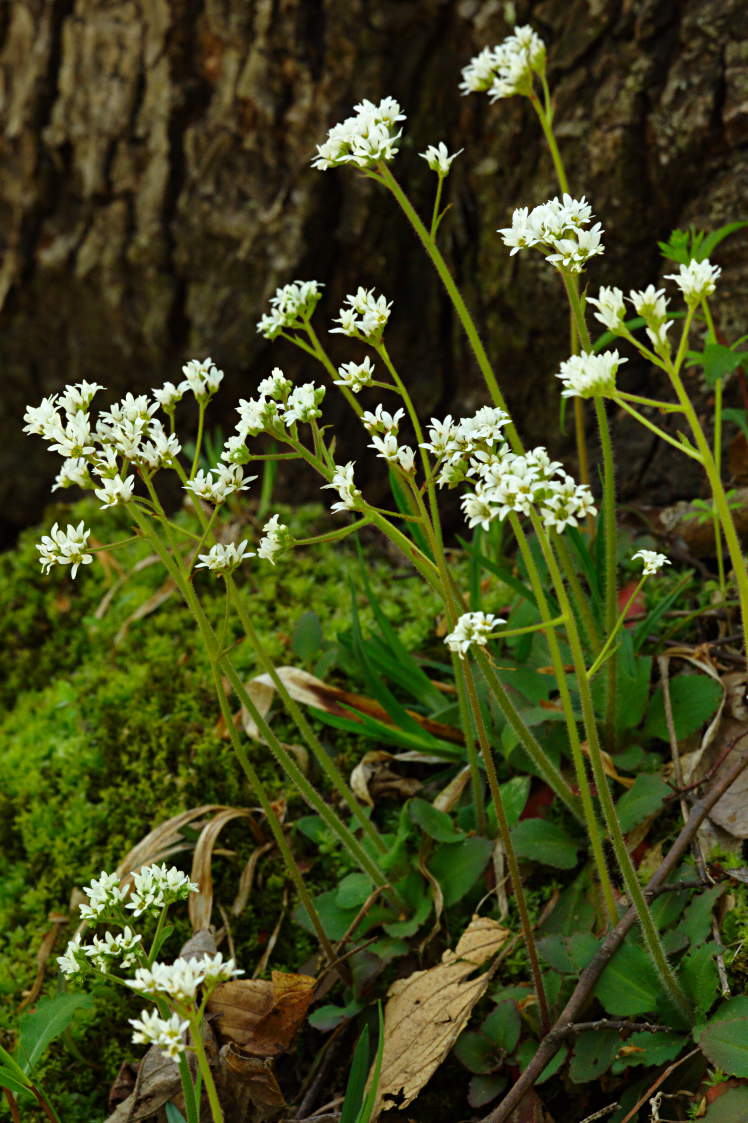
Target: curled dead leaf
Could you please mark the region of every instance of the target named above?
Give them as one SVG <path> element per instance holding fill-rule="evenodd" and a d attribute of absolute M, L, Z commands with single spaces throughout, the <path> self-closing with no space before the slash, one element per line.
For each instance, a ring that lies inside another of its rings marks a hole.
<path fill-rule="evenodd" d="M 273 971 L 271 980 L 237 980 L 220 985 L 213 993 L 207 1005 L 207 1014 L 215 1016 L 217 1029 L 221 1037 L 242 1047 L 245 1052 L 262 1057 L 272 1057 L 286 1050 L 304 1019 L 314 993 L 315 979 L 310 976 Z"/>
<path fill-rule="evenodd" d="M 493 972 L 493 967 L 476 976 L 476 970 L 493 957 L 510 936 L 509 931 L 490 919 L 476 916 L 471 921 L 454 950 L 445 951 L 439 964 L 427 970 L 416 972 L 406 979 L 397 980 L 390 988 L 384 1016 L 384 1044 L 374 1118 L 390 1107 L 404 1108 L 413 1101 L 443 1060 L 466 1025 L 474 1006 L 485 991 Z"/>
<path fill-rule="evenodd" d="M 381 798 L 391 794 L 396 794 L 406 799 L 415 794 L 421 787 L 421 782 L 413 778 L 400 777 L 394 770 L 388 767 L 389 763 L 397 758 L 385 750 L 374 750 L 366 753 L 352 771 L 349 782 L 351 789 L 360 801 L 372 807 L 376 797 Z"/>

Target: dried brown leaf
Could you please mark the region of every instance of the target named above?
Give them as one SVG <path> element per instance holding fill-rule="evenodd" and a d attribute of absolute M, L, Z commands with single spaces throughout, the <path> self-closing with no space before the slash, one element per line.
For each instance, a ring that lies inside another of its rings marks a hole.
<path fill-rule="evenodd" d="M 274 1056 L 286 1050 L 303 1020 L 314 993 L 315 979 L 310 976 L 273 971 L 271 980 L 239 980 L 228 982 L 216 988 L 208 1002 L 207 1013 L 215 1016 L 218 1032 L 224 1038 L 242 1047 L 246 1052 L 263 1057 Z"/>
<path fill-rule="evenodd" d="M 433 801 L 434 807 L 447 813 L 453 810 L 459 801 L 470 779 L 470 766 L 465 764 L 442 790 Z"/>
<path fill-rule="evenodd" d="M 220 833 L 227 824 L 239 818 L 252 820 L 252 813 L 246 809 L 236 808 L 225 808 L 215 814 L 203 828 L 198 838 L 193 855 L 191 878 L 199 887 L 199 892 L 190 895 L 188 907 L 190 920 L 194 932 L 208 927 L 211 921 L 213 902 L 213 890 L 212 865 L 214 848 Z"/>
<path fill-rule="evenodd" d="M 182 835 L 182 829 L 207 813 L 225 810 L 225 805 L 204 805 L 180 813 L 165 821 L 151 831 L 130 850 L 117 869 L 118 876 L 122 879 L 144 865 L 159 863 L 179 852 L 189 849 L 192 844 L 185 841 Z"/>
<path fill-rule="evenodd" d="M 385 750 L 374 750 L 366 753 L 352 770 L 349 781 L 351 789 L 358 799 L 372 807 L 376 798 L 383 798 L 388 795 L 397 795 L 407 799 L 421 789 L 421 782 L 413 778 L 402 777 L 388 767 L 389 763 L 397 758 Z"/>
<path fill-rule="evenodd" d="M 276 1115 L 287 1106 L 274 1072 L 270 1060 L 249 1055 L 243 1052 L 231 1042 L 221 1048 L 220 1061 L 223 1086 L 232 1103 L 234 1109 L 230 1118 L 238 1120 L 264 1120 Z"/>
<path fill-rule="evenodd" d="M 177 1097 L 181 1090 L 181 1079 L 177 1063 L 154 1045 L 147 1051 L 140 1065 L 134 1092 L 119 1104 L 104 1123 L 128 1123 L 145 1119 L 155 1114 L 163 1105 Z"/>
<path fill-rule="evenodd" d="M 37 973 L 34 981 L 30 989 L 24 992 L 23 1000 L 19 1005 L 16 1012 L 17 1014 L 37 999 L 43 987 L 47 962 L 53 950 L 61 929 L 69 923 L 69 916 L 53 912 L 49 915 L 48 919 L 52 926 L 44 935 L 37 951 Z"/>
<path fill-rule="evenodd" d="M 474 973 L 501 948 L 511 933 L 489 918 L 475 916 L 471 921 L 454 950 L 445 951 L 438 965 L 395 982 L 390 988 L 384 1016 L 384 1049 L 374 1117 L 390 1107 L 404 1108 L 415 1098 L 445 1057 L 468 1021 L 473 1008 L 484 992 L 492 975 L 492 968 L 478 975 Z"/>

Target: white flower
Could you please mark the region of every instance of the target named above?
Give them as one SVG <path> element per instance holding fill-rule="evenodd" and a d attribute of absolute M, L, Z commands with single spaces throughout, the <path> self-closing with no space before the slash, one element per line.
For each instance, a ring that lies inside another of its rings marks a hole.
<path fill-rule="evenodd" d="M 657 289 L 651 284 L 644 290 L 630 290 L 629 299 L 638 316 L 642 317 L 648 324 L 659 324 L 666 320 L 668 312 L 667 300 L 664 294 L 664 289 Z"/>
<path fill-rule="evenodd" d="M 155 419 L 151 421 L 148 433 L 150 440 L 142 444 L 140 449 L 139 458 L 152 470 L 171 466 L 181 451 L 181 445 L 174 433 L 167 434 L 159 420 Z"/>
<path fill-rule="evenodd" d="M 98 384 L 83 381 L 76 384 L 66 386 L 58 401 L 58 407 L 62 408 L 69 417 L 77 413 L 87 411 L 96 393 L 104 387 Z"/>
<path fill-rule="evenodd" d="M 666 555 L 647 549 L 641 549 L 632 555 L 632 560 L 641 560 L 643 567 L 643 575 L 646 576 L 654 575 L 665 565 L 671 564 Z"/>
<path fill-rule="evenodd" d="M 481 612 L 469 612 L 460 616 L 453 631 L 446 636 L 444 640 L 445 644 L 462 658 L 473 643 L 484 647 L 488 639 L 496 628 L 505 623 L 503 618 Z"/>
<path fill-rule="evenodd" d="M 61 417 L 57 410 L 56 406 L 58 395 L 52 395 L 43 399 L 38 407 L 28 406 L 25 411 L 23 420 L 27 423 L 23 428 L 24 433 L 42 436 L 50 439 L 52 432 L 60 429 L 62 422 Z"/>
<path fill-rule="evenodd" d="M 169 1018 L 161 1018 L 157 1011 L 143 1010 L 139 1019 L 128 1019 L 134 1030 L 132 1042 L 159 1046 L 169 1056 L 176 1060 L 184 1054 L 186 1049 L 184 1038 L 189 1026 L 189 1022 L 182 1019 L 178 1013 L 172 1013 Z"/>
<path fill-rule="evenodd" d="M 556 197 L 530 211 L 525 207 L 514 210 L 511 227 L 497 230 L 506 245 L 511 247 L 510 256 L 522 248 L 537 246 L 554 252 L 546 254 L 546 261 L 575 273 L 580 272 L 590 257 L 603 253 L 604 248 L 601 242 L 602 228 L 599 223 L 589 229 L 584 229 L 592 217 L 591 207 L 585 198 L 576 199 L 565 193 L 560 200 Z"/>
<path fill-rule="evenodd" d="M 551 481 L 539 507 L 539 514 L 546 527 L 561 534 L 568 526 L 575 527 L 587 517 L 596 515 L 597 511 L 592 494 L 586 484 L 577 484 L 572 477 L 565 475 L 563 479 Z"/>
<path fill-rule="evenodd" d="M 62 973 L 69 979 L 81 973 L 86 967 L 88 963 L 88 948 L 81 944 L 80 934 L 76 934 L 76 936 L 68 942 L 66 949 L 62 956 L 57 957 L 57 962 Z"/>
<path fill-rule="evenodd" d="M 374 435 L 372 441 L 368 447 L 373 448 L 381 457 L 390 462 L 397 462 L 399 458 L 399 447 L 397 437 L 392 433 L 387 433 L 383 436 Z"/>
<path fill-rule="evenodd" d="M 528 26 L 514 27 L 514 33 L 497 46 L 483 49 L 462 71 L 462 81 L 459 88 L 464 95 L 473 92 L 487 92 L 491 101 L 517 94 L 530 95 L 534 73 L 543 74 L 545 69 L 545 45 L 538 35 Z"/>
<path fill-rule="evenodd" d="M 208 472 L 200 469 L 193 479 L 184 485 L 184 489 L 197 497 L 217 505 L 223 502 L 230 495 L 247 489 L 256 476 L 245 477 L 241 465 L 228 463 L 219 465 Z"/>
<path fill-rule="evenodd" d="M 317 155 L 312 161 L 312 167 L 322 170 L 349 163 L 361 168 L 373 168 L 381 161 L 388 161 L 396 156 L 402 131 L 396 129 L 397 123 L 405 119 L 396 100 L 387 96 L 377 105 L 365 99 L 354 107 L 354 115 L 330 128 L 326 141 L 317 147 Z"/>
<path fill-rule="evenodd" d="M 616 375 L 620 364 L 629 360 L 619 356 L 618 351 L 608 351 L 597 354 L 590 354 L 583 351 L 562 363 L 557 378 L 561 379 L 563 385 L 562 396 L 586 398 L 613 396 L 616 390 Z"/>
<path fill-rule="evenodd" d="M 181 1003 L 194 1000 L 201 985 L 206 982 L 212 987 L 244 972 L 236 967 L 233 958 L 225 961 L 219 952 L 216 956 L 199 959 L 187 959 L 180 957 L 171 964 L 154 963 L 151 968 L 139 968 L 132 980 L 126 980 L 126 985 L 137 991 L 153 997 L 165 996 Z"/>
<path fill-rule="evenodd" d="M 66 459 L 56 477 L 51 491 L 72 486 L 87 488 L 92 486 L 92 481 L 89 473 L 86 459 L 82 457 Z"/>
<path fill-rule="evenodd" d="M 410 446 L 404 445 L 399 445 L 397 453 L 397 460 L 402 470 L 408 473 L 414 471 L 415 461 L 415 452 Z"/>
<path fill-rule="evenodd" d="M 342 364 L 338 369 L 339 379 L 333 381 L 336 385 L 345 386 L 355 394 L 371 383 L 374 373 L 374 367 L 368 355 L 361 363 L 350 362 Z"/>
<path fill-rule="evenodd" d="M 199 887 L 183 873 L 175 867 L 167 868 L 165 864 L 159 865 L 144 866 L 133 875 L 131 891 L 126 907 L 133 911 L 133 916 L 137 917 L 146 911 L 158 911 L 177 901 L 187 899 L 190 893 L 199 891 Z"/>
<path fill-rule="evenodd" d="M 36 547 L 40 555 L 40 563 L 45 574 L 55 564 L 72 566 L 71 575 L 74 579 L 80 564 L 90 564 L 93 560 L 92 554 L 86 552 L 90 531 L 85 528 L 82 520 L 77 527 L 68 524 L 66 531 L 62 531 L 55 522 L 49 534 L 42 537 L 41 541 Z"/>
<path fill-rule="evenodd" d="M 236 428 L 242 437 L 255 436 L 263 431 L 277 419 L 278 411 L 278 404 L 262 396 L 247 400 L 241 399 L 237 408 L 240 418 Z"/>
<path fill-rule="evenodd" d="M 146 427 L 158 407 L 158 403 L 150 401 L 146 394 L 135 396 L 128 392 L 123 399 L 113 404 L 108 411 L 103 411 L 99 416 L 99 426 L 105 429 L 109 427 L 116 427 L 124 423 L 142 422 Z"/>
<path fill-rule="evenodd" d="M 121 933 L 114 935 L 107 930 L 103 939 L 94 935 L 92 944 L 85 948 L 85 953 L 98 970 L 105 972 L 109 971 L 114 960 L 119 960 L 119 966 L 124 969 L 133 966 L 138 960 L 138 946 L 142 939 L 141 934 L 135 934 L 129 926 L 125 926 Z"/>
<path fill-rule="evenodd" d="M 186 388 L 184 382 L 177 387 L 170 381 L 166 381 L 161 388 L 153 389 L 151 392 L 158 405 L 168 414 L 173 413 L 176 405 L 181 401 Z"/>
<path fill-rule="evenodd" d="M 496 232 L 501 233 L 504 244 L 510 247 L 510 256 L 516 254 L 520 249 L 534 247 L 540 240 L 540 233 L 536 225 L 530 222 L 530 215 L 527 207 L 522 207 L 514 210 L 512 217 L 512 223 L 511 227 L 500 229 Z"/>
<path fill-rule="evenodd" d="M 260 396 L 266 398 L 275 398 L 285 402 L 293 386 L 292 382 L 286 377 L 281 369 L 277 367 L 272 370 L 271 375 L 262 380 L 258 385 L 257 389 Z"/>
<path fill-rule="evenodd" d="M 546 256 L 547 262 L 575 273 L 580 273 L 589 258 L 604 253 L 604 247 L 601 241 L 603 230 L 602 225 L 598 223 L 588 230 L 580 229 L 575 232 L 575 236 L 558 239 L 553 243 L 555 252 Z"/>
<path fill-rule="evenodd" d="M 124 417 L 113 421 L 105 415 L 101 415 L 97 423 L 96 432 L 97 438 L 104 447 L 102 451 L 109 453 L 109 449 L 114 450 L 130 461 L 141 458 L 143 441 L 150 424 L 150 417 L 139 415 Z"/>
<path fill-rule="evenodd" d="M 425 152 L 419 154 L 427 163 L 430 169 L 438 174 L 440 178 L 444 178 L 449 174 L 452 162 L 465 150 L 461 149 L 450 155 L 444 142 L 440 142 L 436 145 L 429 145 Z"/>
<path fill-rule="evenodd" d="M 374 412 L 364 411 L 361 416 L 361 422 L 370 434 L 379 432 L 397 434 L 400 420 L 404 417 L 404 411 L 401 407 L 393 415 L 384 410 L 380 402 L 376 407 Z"/>
<path fill-rule="evenodd" d="M 89 902 L 80 906 L 80 913 L 82 919 L 89 920 L 99 919 L 109 912 L 118 910 L 126 895 L 120 887 L 120 879 L 116 873 L 108 874 L 102 870 L 99 879 L 92 880 L 92 882 L 82 890 L 89 897 Z"/>
<path fill-rule="evenodd" d="M 619 288 L 602 286 L 599 291 L 597 298 L 587 297 L 587 302 L 598 309 L 594 314 L 595 318 L 611 332 L 618 332 L 623 324 L 625 313 L 623 294 Z"/>
<path fill-rule="evenodd" d="M 359 287 L 356 293 L 348 295 L 338 317 L 334 322 L 339 323 L 339 327 L 331 329 L 331 333 L 343 334 L 350 337 L 378 341 L 389 318 L 392 305 L 383 295 L 376 297 L 373 291 Z"/>
<path fill-rule="evenodd" d="M 277 289 L 270 301 L 270 312 L 262 316 L 257 325 L 257 332 L 268 339 L 274 339 L 285 329 L 302 328 L 311 317 L 316 306 L 321 297 L 322 284 L 316 281 L 295 281 Z"/>
<path fill-rule="evenodd" d="M 293 539 L 286 525 L 279 522 L 279 515 L 274 514 L 263 528 L 263 535 L 258 545 L 257 556 L 268 561 L 274 565 L 278 556 L 293 545 Z"/>
<path fill-rule="evenodd" d="M 323 485 L 322 489 L 331 488 L 337 491 L 339 496 L 339 502 L 334 503 L 331 507 L 332 513 L 344 510 L 354 510 L 361 495 L 361 491 L 354 486 L 354 462 L 350 461 L 344 466 L 336 466 L 330 483 Z"/>
<path fill-rule="evenodd" d="M 71 415 L 64 426 L 60 425 L 55 429 L 50 427 L 44 435 L 53 442 L 49 447 L 51 452 L 57 452 L 64 457 L 77 458 L 89 456 L 95 451 L 94 438 L 91 428 L 89 414 L 82 412 Z"/>
<path fill-rule="evenodd" d="M 458 447 L 454 439 L 456 427 L 450 414 L 442 421 L 432 417 L 428 431 L 429 441 L 423 443 L 419 446 L 433 453 L 436 458 L 441 458 L 451 452 L 457 451 Z"/>
<path fill-rule="evenodd" d="M 102 487 L 94 489 L 94 493 L 101 502 L 101 508 L 104 509 L 128 502 L 132 499 L 135 482 L 134 475 L 123 478 L 116 476 L 102 480 Z"/>
<path fill-rule="evenodd" d="M 201 362 L 196 360 L 191 360 L 181 368 L 185 379 L 179 388 L 183 390 L 191 390 L 197 402 L 202 403 L 206 402 L 216 393 L 224 376 L 223 372 L 217 368 L 209 356 Z"/>
<path fill-rule="evenodd" d="M 712 265 L 707 258 L 701 261 L 692 260 L 686 265 L 681 264 L 677 274 L 667 275 L 665 279 L 672 279 L 681 290 L 688 306 L 693 308 L 708 296 L 714 293 L 716 286 L 716 282 L 721 273 L 720 267 Z"/>
<path fill-rule="evenodd" d="M 199 555 L 195 568 L 206 568 L 212 572 L 221 575 L 233 572 L 245 559 L 254 556 L 253 552 L 246 553 L 249 543 L 246 539 L 238 544 L 231 543 L 225 544 L 214 544 L 206 554 Z"/>
<path fill-rule="evenodd" d="M 298 422 L 307 423 L 321 416 L 321 411 L 318 407 L 325 394 L 325 388 L 310 382 L 295 388 L 291 393 L 288 398 L 283 415 L 283 421 L 287 426 Z"/>

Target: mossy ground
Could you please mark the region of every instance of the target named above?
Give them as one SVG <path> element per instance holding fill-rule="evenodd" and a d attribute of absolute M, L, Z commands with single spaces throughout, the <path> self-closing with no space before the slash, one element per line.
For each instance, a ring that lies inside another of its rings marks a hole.
<path fill-rule="evenodd" d="M 161 565 L 148 563 L 146 547 L 137 541 L 81 570 L 75 582 L 60 569 L 43 578 L 34 546 L 40 532 L 26 532 L 15 550 L 0 558 L 0 608 L 6 631 L 0 654 L 0 849 L 4 858 L 0 889 L 0 996 L 0 1034 L 11 1043 L 16 1010 L 37 972 L 36 955 L 53 913 L 71 915 L 52 955 L 60 954 L 75 924 L 70 893 L 104 870 L 114 869 L 131 847 L 158 823 L 183 810 L 209 803 L 251 806 L 256 802 L 217 720 L 217 707 L 193 623 L 175 593 L 138 620 L 135 616 L 164 585 Z M 359 572 L 355 550 L 345 542 L 331 547 L 292 552 L 274 568 L 264 563 L 246 567 L 245 587 L 255 626 L 278 663 L 302 663 L 292 648 L 294 625 L 303 612 L 315 611 L 322 622 L 326 663 L 335 674 L 335 636 L 350 622 L 348 584 Z M 135 1013 L 132 1000 L 107 985 L 97 993 L 95 1006 L 67 1043 L 78 1057 L 54 1045 L 40 1077 L 66 1123 L 87 1123 L 106 1114 L 106 1091 L 122 1060 L 130 1055 L 126 1019 Z M 391 558 L 368 558 L 370 578 L 387 614 L 409 625 L 401 634 L 407 644 L 417 647 L 433 629 L 439 610 L 428 591 Z M 282 867 L 271 858 L 264 862 L 248 911 L 238 919 L 233 933 L 238 957 L 251 971 L 280 912 L 284 885 Z M 220 843 L 233 853 L 215 861 L 216 900 L 230 902 L 253 843 L 244 827 L 226 829 Z M 83 502 L 74 510 L 50 511 L 48 521 L 85 519 L 100 543 L 126 538 L 130 530 L 121 518 Z M 297 971 L 315 949 L 310 937 L 288 918 L 273 953 L 273 965 Z M 272 792 L 289 800 L 289 817 L 305 813 L 305 806 L 288 790 L 265 749 L 253 745 L 254 761 Z M 322 743 L 348 768 L 371 744 L 321 726 Z M 224 615 L 223 584 L 202 573 L 196 579 L 208 615 L 218 622 Z M 321 507 L 283 513 L 297 537 L 313 533 L 322 521 Z M 236 634 L 235 660 L 247 678 L 254 672 L 254 655 Z M 310 876 L 318 886 L 337 873 L 327 862 L 316 867 L 310 852 Z M 48 962 L 44 993 L 53 993 L 59 984 L 54 957 Z M 189 934 L 185 915 L 172 943 Z M 176 858 L 188 868 L 189 854 Z"/>

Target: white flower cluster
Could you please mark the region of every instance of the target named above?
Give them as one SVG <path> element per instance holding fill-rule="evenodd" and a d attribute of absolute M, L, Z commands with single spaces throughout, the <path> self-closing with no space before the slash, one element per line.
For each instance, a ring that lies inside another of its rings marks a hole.
<path fill-rule="evenodd" d="M 400 421 L 404 415 L 404 409 L 397 409 L 394 415 L 383 409 L 382 405 L 378 404 L 374 412 L 364 411 L 360 419 L 372 437 L 371 447 L 388 462 L 399 465 L 405 472 L 413 472 L 415 460 L 415 451 L 408 446 L 399 444 L 397 437 Z"/>
<path fill-rule="evenodd" d="M 293 539 L 286 525 L 279 522 L 279 515 L 274 514 L 263 527 L 263 535 L 258 545 L 257 556 L 275 565 L 276 559 L 293 545 Z"/>
<path fill-rule="evenodd" d="M 440 142 L 436 145 L 429 145 L 425 151 L 419 154 L 427 163 L 429 168 L 437 174 L 441 180 L 446 177 L 450 172 L 452 163 L 465 149 L 461 149 L 450 155 L 444 142 Z"/>
<path fill-rule="evenodd" d="M 460 616 L 453 631 L 445 637 L 444 642 L 449 648 L 463 658 L 471 645 L 485 646 L 495 629 L 506 622 L 503 618 L 478 611 L 466 613 Z"/>
<path fill-rule="evenodd" d="M 143 867 L 132 876 L 132 883 L 126 907 L 133 911 L 133 916 L 137 917 L 148 911 L 157 912 L 178 901 L 187 899 L 191 893 L 199 891 L 199 887 L 175 867 L 155 864 Z"/>
<path fill-rule="evenodd" d="M 390 316 L 392 305 L 383 295 L 376 297 L 373 291 L 359 287 L 356 293 L 346 296 L 344 304 L 334 322 L 339 324 L 339 327 L 331 329 L 331 333 L 343 334 L 349 337 L 375 343 L 379 341 Z"/>
<path fill-rule="evenodd" d="M 79 909 L 81 918 L 85 920 L 100 920 L 113 913 L 119 912 L 127 894 L 120 886 L 120 879 L 116 873 L 108 874 L 103 870 L 98 879 L 93 879 L 89 885 L 83 888 L 83 892 L 88 898 L 88 903 L 82 904 Z"/>
<path fill-rule="evenodd" d="M 322 295 L 321 291 L 323 284 L 313 281 L 296 281 L 278 288 L 270 301 L 270 311 L 262 316 L 257 325 L 257 332 L 267 339 L 273 340 L 285 329 L 303 329 L 305 322 L 309 321 Z"/>
<path fill-rule="evenodd" d="M 239 416 L 235 434 L 227 439 L 220 459 L 235 468 L 249 460 L 249 453 L 246 447 L 246 438 L 258 436 L 262 431 L 281 438 L 284 431 L 299 423 L 309 423 L 321 416 L 320 405 L 325 395 L 325 387 L 311 382 L 294 387 L 279 368 L 274 368 L 273 373 L 258 384 L 258 396 L 249 400 L 241 399 L 237 408 Z M 216 472 L 229 470 L 224 468 L 212 470 Z"/>
<path fill-rule="evenodd" d="M 628 361 L 625 357 L 620 357 L 617 351 L 606 351 L 599 354 L 590 354 L 584 351 L 561 363 L 560 371 L 556 375 L 563 383 L 562 397 L 576 397 L 585 398 L 614 396 L 616 389 L 616 377 L 619 365 Z"/>
<path fill-rule="evenodd" d="M 586 229 L 592 217 L 591 209 L 585 198 L 578 200 L 565 193 L 560 201 L 557 197 L 530 210 L 526 207 L 516 209 L 513 214 L 511 227 L 498 229 L 506 246 L 510 246 L 511 256 L 524 248 L 538 247 L 545 253 L 546 261 L 560 269 L 575 273 L 580 273 L 590 258 L 605 252 L 601 239 L 603 231 L 600 222 Z"/>
<path fill-rule="evenodd" d="M 534 74 L 543 75 L 545 70 L 546 53 L 544 41 L 528 26 L 518 26 L 510 36 L 497 46 L 484 48 L 462 71 L 462 81 L 459 88 L 464 95 L 473 92 L 487 92 L 492 102 L 517 94 L 529 96 L 532 88 Z"/>
<path fill-rule="evenodd" d="M 641 549 L 632 555 L 632 560 L 640 560 L 642 563 L 644 576 L 654 575 L 665 565 L 671 564 L 666 555 L 647 549 Z"/>
<path fill-rule="evenodd" d="M 656 289 L 654 285 L 650 285 L 642 291 L 632 290 L 627 298 L 632 305 L 636 314 L 645 321 L 647 335 L 655 348 L 660 350 L 668 346 L 667 333 L 673 321 L 668 319 L 668 304 L 664 294 L 664 289 Z M 614 334 L 621 334 L 625 332 L 624 324 L 625 308 L 623 292 L 619 288 L 602 286 L 599 291 L 597 298 L 587 297 L 587 302 L 597 309 L 594 313 L 595 318 Z"/>
<path fill-rule="evenodd" d="M 206 403 L 217 391 L 224 376 L 223 372 L 216 367 L 211 358 L 207 358 L 202 361 L 192 360 L 182 367 L 182 372 L 185 379 L 178 389 L 183 393 L 190 390 L 198 403 Z"/>
<path fill-rule="evenodd" d="M 195 568 L 205 568 L 219 575 L 224 575 L 232 572 L 247 558 L 254 556 L 254 552 L 247 553 L 249 543 L 246 539 L 239 543 L 217 544 L 213 545 L 206 554 L 199 554 Z"/>
<path fill-rule="evenodd" d="M 55 522 L 49 535 L 44 535 L 36 548 L 39 553 L 42 570 L 46 573 L 54 564 L 71 565 L 71 576 L 75 577 L 80 564 L 90 564 L 93 560 L 93 555 L 87 551 L 90 532 L 82 521 L 75 527 L 69 523 L 65 532 Z"/>
<path fill-rule="evenodd" d="M 165 997 L 182 1004 L 194 1000 L 200 987 L 212 989 L 220 983 L 244 973 L 237 968 L 233 959 L 224 960 L 221 953 L 199 959 L 188 959 L 180 957 L 171 964 L 155 963 L 149 968 L 140 968 L 136 971 L 134 979 L 126 980 L 126 985 L 139 992 L 155 998 Z"/>
<path fill-rule="evenodd" d="M 344 386 L 354 393 L 358 393 L 372 383 L 375 369 L 370 359 L 367 355 L 361 363 L 350 362 L 342 364 L 338 369 L 339 378 L 334 381 L 335 385 Z"/>
<path fill-rule="evenodd" d="M 350 163 L 359 168 L 374 168 L 381 161 L 390 161 L 397 153 L 402 130 L 397 129 L 397 123 L 406 120 L 397 101 L 391 97 L 386 97 L 377 105 L 365 99 L 354 107 L 354 115 L 330 129 L 326 141 L 317 147 L 317 155 L 312 161 L 312 166 L 320 171 Z"/>
<path fill-rule="evenodd" d="M 362 495 L 359 489 L 354 486 L 354 462 L 350 461 L 344 466 L 336 465 L 332 479 L 328 484 L 323 485 L 323 489 L 330 488 L 338 492 L 339 500 L 331 506 L 331 512 L 337 512 L 347 510 L 355 510 Z"/>
<path fill-rule="evenodd" d="M 196 497 L 215 505 L 221 504 L 231 495 L 248 489 L 257 476 L 245 476 L 240 465 L 231 463 L 220 465 L 207 471 L 201 469 L 195 475 L 193 479 L 184 484 L 184 489 Z"/>
<path fill-rule="evenodd" d="M 711 264 L 707 258 L 701 261 L 691 260 L 687 265 L 681 264 L 677 274 L 666 275 L 665 279 L 673 280 L 680 289 L 688 306 L 693 309 L 704 299 L 715 292 L 716 282 L 721 273 L 721 269 Z"/>
<path fill-rule="evenodd" d="M 178 1060 L 186 1051 L 185 1036 L 189 1027 L 189 1022 L 185 1020 L 177 1013 L 173 1013 L 167 1018 L 162 1018 L 157 1011 L 143 1010 L 139 1019 L 128 1019 L 134 1030 L 132 1037 L 132 1042 L 159 1046 L 169 1057 Z"/>
<path fill-rule="evenodd" d="M 76 935 L 68 944 L 65 953 L 56 959 L 62 974 L 69 978 L 75 977 L 91 965 L 103 973 L 108 973 L 115 962 L 122 968 L 132 967 L 137 961 L 139 948 L 142 938 L 141 934 L 135 934 L 129 926 L 125 926 L 122 932 L 114 935 L 110 932 L 106 932 L 103 939 L 95 935 L 90 945 L 82 944 L 80 934 Z"/>

